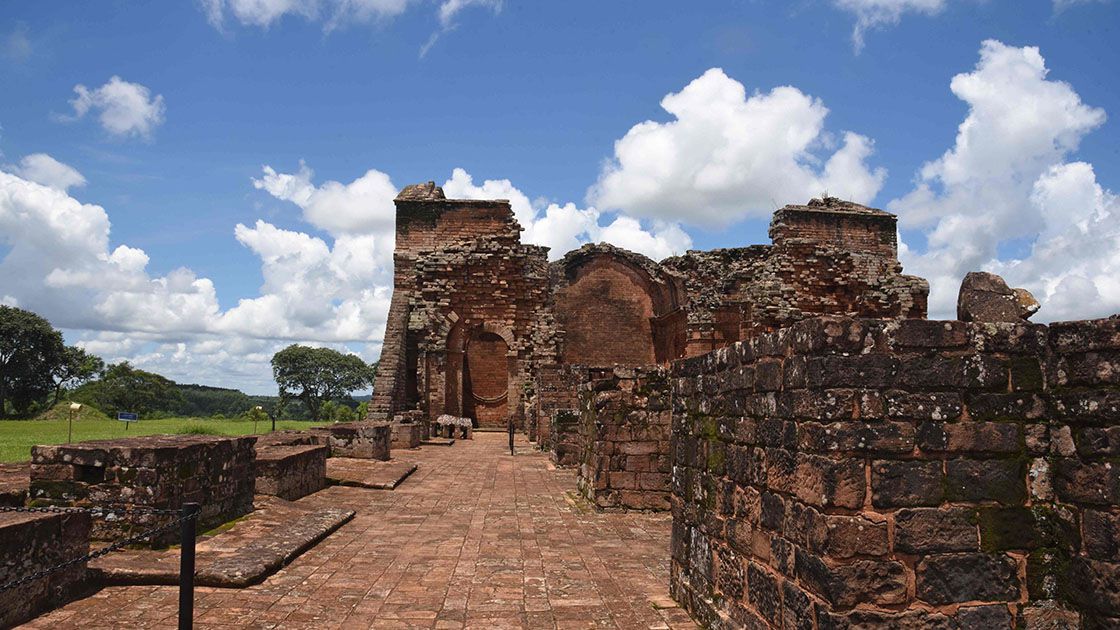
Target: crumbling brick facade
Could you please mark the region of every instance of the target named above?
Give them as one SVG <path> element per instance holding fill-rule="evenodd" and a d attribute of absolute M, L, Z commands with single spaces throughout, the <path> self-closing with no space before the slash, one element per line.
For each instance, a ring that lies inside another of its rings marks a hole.
<path fill-rule="evenodd" d="M 1115 627 L 1120 624 L 1120 475 L 1111 462 L 1120 452 L 1120 319 L 1051 325 L 816 318 L 674 365 L 672 593 L 700 622 L 715 628 L 1012 628 L 1018 623 L 1030 628 Z"/>
<path fill-rule="evenodd" d="M 556 386 L 581 373 L 566 371 L 566 366 L 609 369 L 615 366 L 665 365 L 682 357 L 695 356 L 820 313 L 892 318 L 924 318 L 928 286 L 923 279 L 902 275 L 897 256 L 895 216 L 831 198 L 779 209 L 771 226 L 772 245 L 689 253 L 660 262 L 606 244 L 586 245 L 549 264 L 546 248 L 524 244 L 508 201 L 449 200 L 433 182 L 404 188 L 396 200 L 397 222 L 393 296 L 368 419 L 387 418 L 416 409 L 427 421 L 444 414 L 471 418 L 479 426 L 504 427 L 510 419 L 542 443 L 552 441 L 548 433 L 556 411 L 577 409 L 558 399 Z"/>

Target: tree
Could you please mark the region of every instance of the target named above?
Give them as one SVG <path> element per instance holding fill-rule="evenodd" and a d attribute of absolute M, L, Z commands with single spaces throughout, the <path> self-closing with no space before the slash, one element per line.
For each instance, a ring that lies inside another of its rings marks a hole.
<path fill-rule="evenodd" d="M 301 400 L 307 408 L 313 421 L 320 421 L 322 407 L 325 402 L 339 399 L 353 391 L 372 385 L 373 370 L 357 356 L 344 354 L 328 348 L 315 348 L 294 344 L 274 354 L 271 362 L 281 401 L 285 401 L 293 398 Z"/>
<path fill-rule="evenodd" d="M 69 346 L 64 348 L 62 359 L 51 372 L 55 383 L 54 405 L 59 402 L 63 388 L 69 386 L 79 386 L 95 378 L 105 367 L 104 361 L 100 357 L 87 353 L 84 349 L 74 346 Z"/>
<path fill-rule="evenodd" d="M 174 409 L 182 404 L 182 394 L 174 382 L 160 375 L 134 368 L 127 361 L 108 366 L 99 380 L 87 384 L 74 393 L 73 397 L 76 401 L 89 403 L 109 414 L 120 412 L 132 412 L 143 415 L 158 411 Z"/>
<path fill-rule="evenodd" d="M 18 308 L 0 305 L 0 417 L 7 416 L 7 408 L 10 403 L 17 415 L 24 415 L 33 403 L 46 401 L 54 386 L 52 372 L 63 359 L 64 347 L 61 333 L 53 328 L 47 320 L 34 313 Z"/>

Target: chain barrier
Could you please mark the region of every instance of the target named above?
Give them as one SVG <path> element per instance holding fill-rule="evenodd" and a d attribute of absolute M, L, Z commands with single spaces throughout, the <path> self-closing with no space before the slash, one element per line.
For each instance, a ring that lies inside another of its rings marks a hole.
<path fill-rule="evenodd" d="M 0 585 L 0 593 L 43 578 L 51 574 L 81 563 L 90 561 L 175 528 L 179 526 L 186 521 L 196 518 L 197 514 L 192 514 L 177 519 L 164 525 L 144 531 L 139 534 L 118 541 L 84 555 L 41 570 L 19 579 Z M 4 512 L 41 511 L 37 508 L 25 508 L 23 509 L 4 509 Z M 170 511 L 174 513 L 180 513 L 177 511 Z"/>

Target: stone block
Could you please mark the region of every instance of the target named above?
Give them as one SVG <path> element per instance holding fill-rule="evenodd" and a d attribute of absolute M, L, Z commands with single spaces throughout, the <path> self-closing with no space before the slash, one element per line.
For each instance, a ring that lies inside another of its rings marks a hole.
<path fill-rule="evenodd" d="M 979 551 L 979 539 L 975 509 L 969 508 L 955 508 L 920 508 L 902 509 L 895 513 L 894 550 L 906 554 L 923 555 L 948 552 Z"/>
<path fill-rule="evenodd" d="M 860 604 L 871 604 L 881 606 L 890 606 L 904 603 L 907 598 L 907 569 L 901 562 L 886 560 L 853 560 L 832 566 L 818 557 L 799 548 L 796 553 L 796 574 L 801 583 L 829 603 L 834 610 L 852 608 Z"/>
<path fill-rule="evenodd" d="M 938 461 L 899 461 L 877 460 L 872 462 L 871 471 L 871 482 L 872 504 L 877 507 L 937 506 L 943 499 L 943 483 L 942 464 Z"/>
<path fill-rule="evenodd" d="M 993 459 L 987 460 L 956 459 L 946 462 L 946 496 L 950 501 L 970 502 L 995 501 L 1003 505 L 1019 505 L 1025 502 L 1027 497 L 1026 480 L 1026 461 L 1018 459 Z"/>
<path fill-rule="evenodd" d="M 257 448 L 255 468 L 256 472 L 255 493 L 277 496 L 287 500 L 294 500 L 318 491 L 326 487 L 326 464 L 329 448 L 324 445 L 299 445 L 279 446 Z"/>
<path fill-rule="evenodd" d="M 392 426 L 387 422 L 354 422 L 352 423 L 338 423 L 314 428 L 310 430 L 321 442 L 330 447 L 330 457 L 347 457 L 388 461 L 390 457 Z"/>
<path fill-rule="evenodd" d="M 1001 554 L 973 553 L 954 553 L 925 556 L 916 566 L 916 594 L 919 599 L 934 605 L 941 605 L 962 602 L 983 602 L 1010 601 L 1020 598 L 1019 568 L 1014 558 Z"/>

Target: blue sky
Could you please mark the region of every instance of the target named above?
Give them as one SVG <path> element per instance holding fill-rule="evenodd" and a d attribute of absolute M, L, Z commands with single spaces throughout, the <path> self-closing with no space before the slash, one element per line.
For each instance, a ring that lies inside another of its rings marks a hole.
<path fill-rule="evenodd" d="M 996 270 L 1043 299 L 1042 319 L 1097 316 L 1120 310 L 1120 289 L 1107 278 L 1120 269 L 1114 232 L 1119 225 L 1120 136 L 1117 132 L 1120 2 L 1093 0 L 833 0 L 669 2 L 529 2 L 482 0 L 332 0 L 292 5 L 280 0 L 243 5 L 239 0 L 162 3 L 8 2 L 0 10 L 0 166 L 23 196 L 0 201 L 0 300 L 37 310 L 66 329 L 67 337 L 113 359 L 127 358 L 180 380 L 270 390 L 267 357 L 290 340 L 326 343 L 375 358 L 384 318 L 385 244 L 387 190 L 430 178 L 465 196 L 500 195 L 524 199 L 519 212 L 531 240 L 565 246 L 602 237 L 658 257 L 675 251 L 763 243 L 772 206 L 804 202 L 821 188 L 899 213 L 907 269 L 932 279 L 935 316 L 950 316 L 949 298 L 966 267 Z M 119 98 L 132 99 L 114 128 L 101 117 Z M 92 241 L 52 228 L 60 222 L 89 229 Z M 681 94 L 674 114 L 660 104 L 669 94 Z M 805 137 L 770 141 L 762 130 Z M 67 165 L 84 179 L 56 180 Z M 1078 245 L 1078 232 L 1096 237 L 1090 248 Z M 650 120 L 649 134 L 627 132 Z M 56 195 L 26 187 L 52 185 Z M 862 22 L 862 47 L 852 36 Z M 624 137 L 632 152 L 615 150 Z"/>

